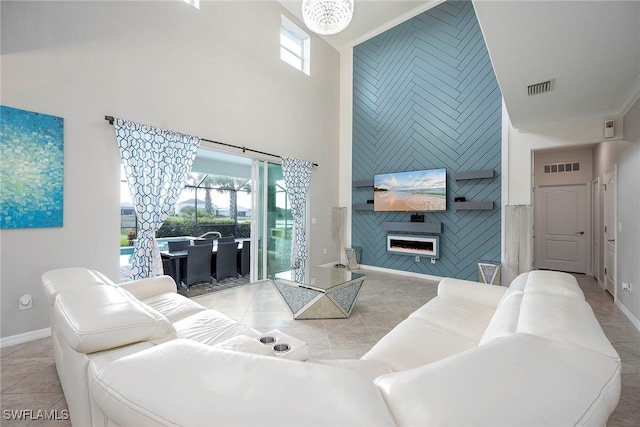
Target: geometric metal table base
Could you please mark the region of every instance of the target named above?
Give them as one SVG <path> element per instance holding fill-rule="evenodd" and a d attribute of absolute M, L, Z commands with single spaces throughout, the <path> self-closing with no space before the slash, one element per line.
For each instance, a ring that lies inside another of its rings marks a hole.
<path fill-rule="evenodd" d="M 291 312 L 294 319 L 311 319 L 346 318 L 350 316 L 365 279 L 366 275 L 331 267 L 313 267 L 303 272 L 295 270 L 276 274 L 272 281 L 276 289 Z"/>

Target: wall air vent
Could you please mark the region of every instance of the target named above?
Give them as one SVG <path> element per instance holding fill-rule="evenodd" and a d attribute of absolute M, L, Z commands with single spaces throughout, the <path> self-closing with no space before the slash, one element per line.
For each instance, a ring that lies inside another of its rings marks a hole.
<path fill-rule="evenodd" d="M 527 87 L 528 95 L 530 96 L 544 93 L 549 92 L 553 90 L 553 85 L 554 79 L 530 85 Z"/>
<path fill-rule="evenodd" d="M 580 162 L 575 162 L 573 163 L 564 163 L 550 164 L 544 165 L 544 174 L 552 173 L 571 172 L 576 172 L 580 171 Z"/>

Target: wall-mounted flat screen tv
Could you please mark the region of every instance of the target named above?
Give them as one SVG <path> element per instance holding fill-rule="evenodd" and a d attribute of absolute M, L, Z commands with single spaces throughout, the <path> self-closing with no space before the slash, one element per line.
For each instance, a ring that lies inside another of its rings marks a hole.
<path fill-rule="evenodd" d="M 374 211 L 380 212 L 401 211 L 418 211 L 423 212 L 446 211 L 446 168 L 381 174 L 374 175 Z"/>

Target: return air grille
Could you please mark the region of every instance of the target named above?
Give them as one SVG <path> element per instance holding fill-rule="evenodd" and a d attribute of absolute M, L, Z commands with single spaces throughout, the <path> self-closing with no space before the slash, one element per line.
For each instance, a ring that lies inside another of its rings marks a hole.
<path fill-rule="evenodd" d="M 553 87 L 553 79 L 547 81 L 530 85 L 527 87 L 529 97 L 530 96 L 540 94 L 552 91 Z"/>
<path fill-rule="evenodd" d="M 550 164 L 544 165 L 544 174 L 551 173 L 574 172 L 578 172 L 580 169 L 580 165 L 579 161 L 574 163 L 566 163 Z"/>

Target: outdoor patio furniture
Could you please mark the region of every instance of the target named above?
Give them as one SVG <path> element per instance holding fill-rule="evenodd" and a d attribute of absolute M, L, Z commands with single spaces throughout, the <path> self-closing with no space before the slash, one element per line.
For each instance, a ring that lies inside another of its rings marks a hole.
<path fill-rule="evenodd" d="M 196 245 L 187 247 L 186 272 L 185 284 L 188 290 L 190 286 L 205 283 L 212 284 L 211 267 L 211 261 L 213 248 L 213 244 L 206 245 Z"/>
<path fill-rule="evenodd" d="M 240 254 L 240 258 L 239 267 L 238 271 L 241 276 L 245 276 L 250 273 L 250 250 L 251 248 L 250 241 L 244 241 Z"/>
<path fill-rule="evenodd" d="M 215 280 L 219 283 L 222 279 L 230 277 L 238 278 L 237 264 L 238 242 L 223 243 L 218 243 L 216 262 Z"/>

